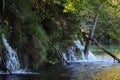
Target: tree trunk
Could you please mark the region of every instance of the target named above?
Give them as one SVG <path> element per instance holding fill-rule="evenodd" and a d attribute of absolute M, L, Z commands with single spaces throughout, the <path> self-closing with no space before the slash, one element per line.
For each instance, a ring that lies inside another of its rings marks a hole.
<path fill-rule="evenodd" d="M 87 33 L 83 32 L 83 33 L 87 35 L 87 37 L 89 40 L 94 41 L 95 44 L 106 53 L 111 56 L 114 60 L 117 60 L 120 64 L 120 59 L 113 54 L 107 50 L 95 39 L 89 36 Z"/>
<path fill-rule="evenodd" d="M 96 14 L 94 21 L 93 26 L 91 30 L 91 34 L 90 37 L 92 38 L 94 35 L 95 30 L 98 20 L 98 14 Z M 88 39 L 87 39 L 84 51 L 85 56 L 86 60 L 88 58 L 88 54 L 89 46 L 91 45 L 91 41 Z"/>
<path fill-rule="evenodd" d="M 2 13 L 4 13 L 5 7 L 5 2 L 6 1 L 2 0 L 2 11 L 3 9 Z"/>

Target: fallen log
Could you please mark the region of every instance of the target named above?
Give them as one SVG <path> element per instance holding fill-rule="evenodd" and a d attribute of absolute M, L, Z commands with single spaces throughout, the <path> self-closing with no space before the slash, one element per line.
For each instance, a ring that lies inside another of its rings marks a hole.
<path fill-rule="evenodd" d="M 112 57 L 112 58 L 120 63 L 120 59 L 116 56 L 107 50 L 94 38 L 90 37 L 88 33 L 83 32 L 81 32 L 87 36 L 85 37 L 92 41 L 101 49 L 106 53 Z"/>

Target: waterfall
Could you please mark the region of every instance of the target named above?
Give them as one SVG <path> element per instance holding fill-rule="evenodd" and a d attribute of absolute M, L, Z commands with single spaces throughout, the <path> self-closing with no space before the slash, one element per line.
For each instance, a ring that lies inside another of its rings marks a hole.
<path fill-rule="evenodd" d="M 88 51 L 88 59 L 85 59 L 84 51 L 84 47 L 81 43 L 80 40 L 75 40 L 77 41 L 74 41 L 77 47 L 81 50 L 82 54 L 83 61 L 84 60 L 91 60 L 95 61 L 96 59 L 95 55 L 90 51 Z"/>
<path fill-rule="evenodd" d="M 73 46 L 69 46 L 68 50 L 68 54 L 64 53 L 63 54 L 63 58 L 68 62 L 74 62 L 72 61 L 77 62 L 78 62 L 78 59 L 75 54 L 75 48 Z"/>
<path fill-rule="evenodd" d="M 4 56 L 6 56 L 6 60 L 5 65 L 6 63 L 6 68 L 9 70 L 14 74 L 39 74 L 37 73 L 29 71 L 29 69 L 20 69 L 20 64 L 16 51 L 12 49 L 12 48 L 7 41 L 7 40 L 4 35 L 3 33 L 2 36 L 2 40 L 5 47 L 7 51 L 6 55 Z M 1 71 L 0 70 L 0 74 L 9 74 L 7 70 L 7 72 Z M 1 59 L 1 58 L 0 57 L 0 59 Z"/>
<path fill-rule="evenodd" d="M 68 54 L 70 54 L 68 58 L 70 62 L 71 61 L 77 61 L 77 58 L 75 54 L 75 48 L 72 46 L 71 45 L 68 49 Z"/>
<path fill-rule="evenodd" d="M 75 47 L 71 46 L 68 48 L 68 55 L 64 53 L 63 54 L 63 58 L 69 62 L 78 62 L 91 61 L 95 61 L 96 59 L 96 58 L 93 53 L 89 51 L 88 54 L 88 59 L 85 58 L 84 51 L 84 47 L 79 40 L 77 40 L 73 42 L 76 44 L 76 45 L 78 49 L 80 49 L 82 56 L 81 55 L 82 59 L 81 58 L 77 58 L 76 54 Z"/>
<path fill-rule="evenodd" d="M 80 50 L 82 54 L 82 59 L 85 60 L 84 49 L 84 47 L 79 40 L 77 40 L 73 42 L 76 44 L 76 45 Z"/>
<path fill-rule="evenodd" d="M 3 33 L 2 36 L 3 43 L 8 53 L 6 55 L 6 67 L 12 72 L 14 72 L 20 69 L 20 65 L 19 60 L 17 54 L 11 47 L 7 41 Z"/>
<path fill-rule="evenodd" d="M 63 53 L 63 58 L 68 62 L 92 62 L 96 61 L 99 62 L 97 61 L 102 62 L 114 62 L 114 59 L 108 56 L 103 55 L 105 56 L 101 55 L 96 55 L 96 56 L 90 51 L 88 51 L 88 57 L 86 60 L 84 53 L 84 47 L 79 40 L 75 40 L 74 42 L 76 46 L 77 47 L 71 46 L 69 46 L 68 49 L 68 53 Z M 79 58 L 78 56 L 77 58 L 76 51 L 76 47 L 81 51 L 81 57 Z"/>

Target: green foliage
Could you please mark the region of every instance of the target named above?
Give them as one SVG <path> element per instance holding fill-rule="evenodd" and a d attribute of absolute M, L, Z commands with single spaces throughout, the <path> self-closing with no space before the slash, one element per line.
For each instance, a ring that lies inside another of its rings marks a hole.
<path fill-rule="evenodd" d="M 49 40 L 47 35 L 46 34 L 44 30 L 43 30 L 41 25 L 37 23 L 34 23 L 29 26 L 29 31 L 33 34 L 39 37 L 44 43 L 48 41 Z"/>
<path fill-rule="evenodd" d="M 95 14 L 99 14 L 99 19 L 95 33 L 95 37 L 97 38 L 101 38 L 98 40 L 106 40 L 107 38 L 112 39 L 113 43 L 120 42 L 119 37 L 118 39 L 119 35 L 120 32 L 118 28 L 119 22 L 118 22 L 120 18 L 119 15 L 119 9 L 120 11 L 119 4 L 120 2 L 115 0 L 105 0 L 107 1 L 101 0 L 93 0 L 95 1 L 87 0 L 67 0 L 64 6 L 65 6 L 64 12 L 68 12 L 72 11 L 72 12 L 76 14 L 74 15 L 79 15 L 80 21 L 84 20 L 86 23 L 86 27 L 87 25 L 86 29 L 88 33 L 89 31 L 87 30 L 90 30 L 91 26 L 89 25 L 93 25 L 93 21 L 94 17 L 85 17 L 88 16 L 94 16 Z"/>
<path fill-rule="evenodd" d="M 4 33 L 8 38 L 10 43 L 15 46 L 13 47 L 19 47 L 19 44 L 30 44 L 32 47 L 33 51 L 27 48 L 26 49 L 30 50 L 30 55 L 34 52 L 38 54 L 43 58 L 49 58 L 51 59 L 46 59 L 49 63 L 54 64 L 58 62 L 59 62 L 59 60 L 58 55 L 56 55 L 54 50 L 52 49 L 50 44 L 48 42 L 50 39 L 53 43 L 53 46 L 57 46 L 57 48 L 62 49 L 62 46 L 65 46 L 69 44 L 74 44 L 72 43 L 76 38 L 76 34 L 81 41 L 82 39 L 82 34 L 80 31 L 83 22 L 81 21 L 85 21 L 86 25 L 84 28 L 90 32 L 91 26 L 92 25 L 93 25 L 94 16 L 99 13 L 99 19 L 95 33 L 95 37 L 99 40 L 104 41 L 110 41 L 112 38 L 112 43 L 116 43 L 120 42 L 119 36 L 120 32 L 119 25 L 120 18 L 118 1 L 117 3 L 115 0 L 64 0 L 15 0 L 5 0 L 5 5 L 4 16 L 2 16 L 2 19 L 3 23 L 0 28 L 0 34 Z M 11 36 L 15 36 L 14 38 Z M 47 56 L 51 56 L 51 58 L 49 57 Z"/>

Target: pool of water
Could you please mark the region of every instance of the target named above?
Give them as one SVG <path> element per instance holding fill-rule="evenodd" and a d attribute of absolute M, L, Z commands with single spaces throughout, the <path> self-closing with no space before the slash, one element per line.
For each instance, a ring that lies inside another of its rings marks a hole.
<path fill-rule="evenodd" d="M 103 71 L 111 67 L 115 66 L 119 67 L 120 65 L 120 64 L 111 62 L 82 62 L 76 63 L 78 62 L 74 63 L 76 62 L 72 63 L 68 64 L 70 65 L 64 64 L 64 65 L 48 66 L 42 66 L 38 69 L 40 70 L 35 71 L 36 74 L 28 73 L 30 74 L 25 73 L 27 74 L 10 74 L 12 75 L 8 74 L 0 74 L 0 80 L 93 80 L 93 75 L 94 75 Z"/>

